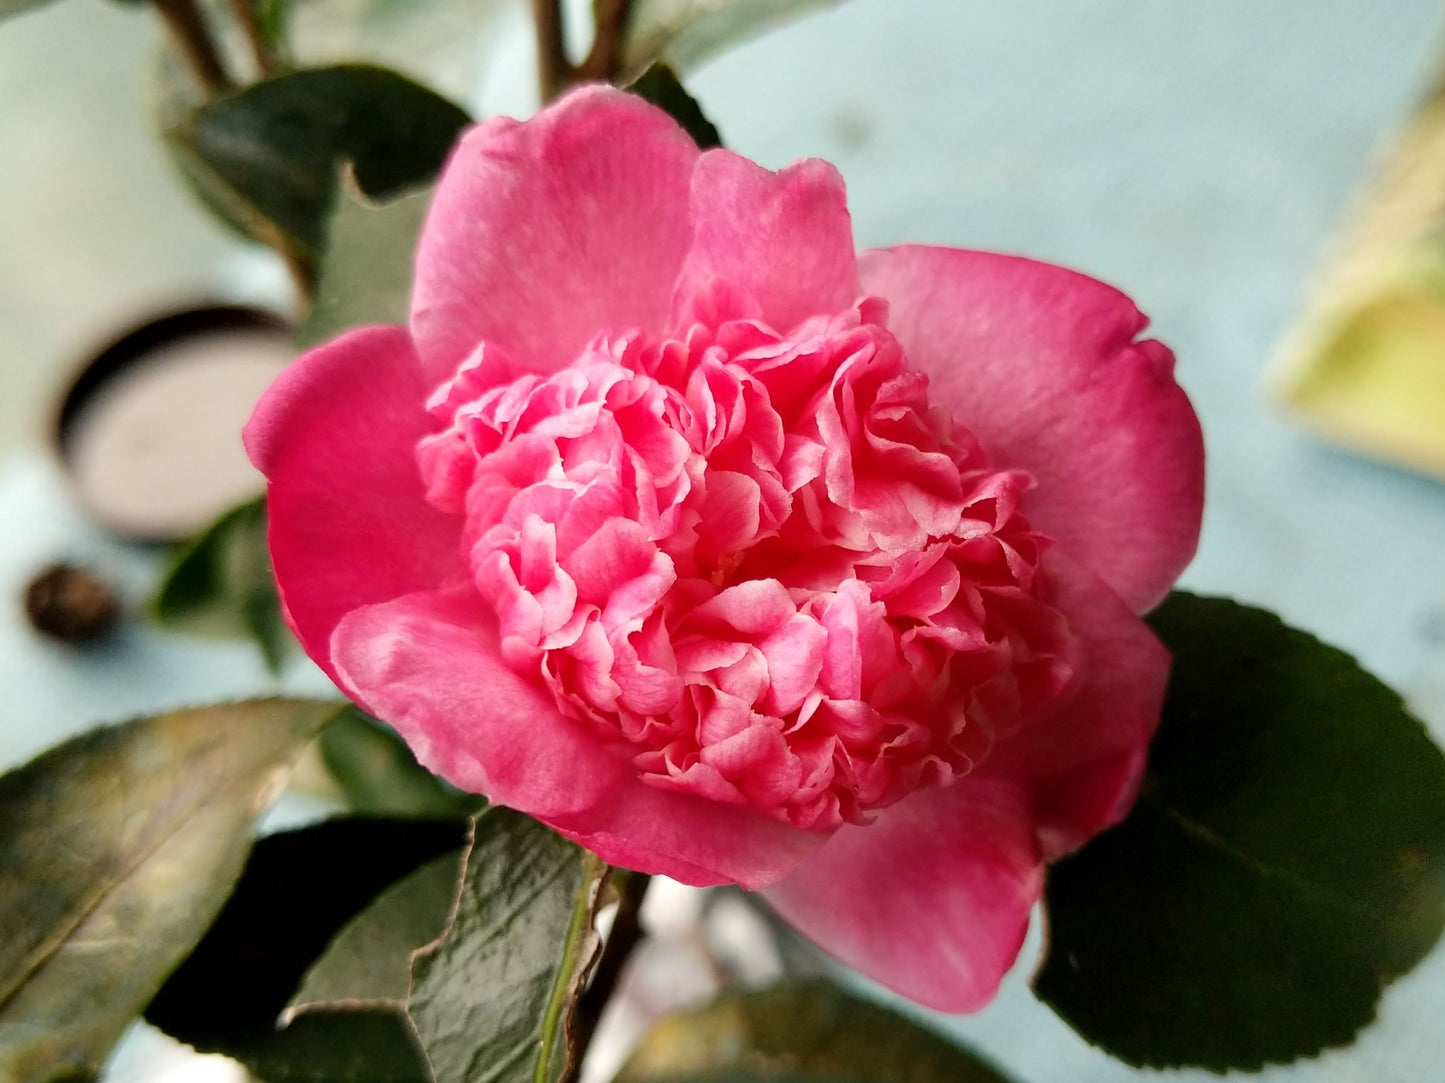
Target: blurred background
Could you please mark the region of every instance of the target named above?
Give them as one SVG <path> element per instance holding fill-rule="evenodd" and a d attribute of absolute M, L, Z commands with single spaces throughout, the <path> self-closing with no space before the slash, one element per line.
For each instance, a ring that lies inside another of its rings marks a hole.
<path fill-rule="evenodd" d="M 683 78 L 732 148 L 775 168 L 804 155 L 830 158 L 846 176 L 859 246 L 916 241 L 1017 252 L 1073 266 L 1121 286 L 1153 319 L 1204 422 L 1210 471 L 1203 544 L 1182 586 L 1262 605 L 1352 653 L 1396 689 L 1445 742 L 1445 486 L 1429 477 L 1348 453 L 1312 435 L 1267 391 L 1267 369 L 1300 316 L 1329 247 L 1387 145 L 1436 78 L 1445 12 L 1436 0 L 1211 0 L 1017 0 L 1009 5 L 938 0 L 847 0 L 698 63 Z M 320 690 L 325 683 L 301 661 L 272 678 L 248 645 L 177 638 L 130 618 L 113 637 L 82 652 L 35 636 L 18 602 L 26 580 L 55 559 L 78 560 L 115 581 L 130 612 L 143 603 L 162 566 L 158 550 L 121 543 L 87 521 L 67 489 L 52 448 L 56 408 L 79 367 L 109 338 L 145 316 L 208 298 L 284 305 L 286 280 L 269 255 L 227 236 L 182 190 L 153 131 L 149 99 L 159 27 L 146 8 L 91 0 L 64 0 L 0 24 L 0 594 L 0 685 L 6 698 L 0 757 L 8 767 L 75 730 L 147 710 L 279 687 Z M 422 25 L 410 16 L 432 4 L 357 3 L 373 17 L 365 36 L 341 38 L 319 13 L 312 23 L 319 56 L 370 57 L 401 66 L 458 99 L 477 117 L 534 105 L 532 41 L 524 5 L 474 0 L 437 5 L 447 13 Z M 1386 993 L 1380 1019 L 1351 1050 L 1263 1074 L 1269 1079 L 1412 1081 L 1439 1078 L 1445 956 L 1440 952 Z M 1025 964 L 983 1015 L 947 1024 L 1028 1083 L 1126 1080 L 1133 1073 L 1088 1048 L 1027 992 Z M 115 1078 L 156 1078 L 160 1068 L 123 1051 Z"/>

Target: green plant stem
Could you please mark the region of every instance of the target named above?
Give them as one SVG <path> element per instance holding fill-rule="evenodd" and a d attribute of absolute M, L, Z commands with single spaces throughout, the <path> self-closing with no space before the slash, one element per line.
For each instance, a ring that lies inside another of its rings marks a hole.
<path fill-rule="evenodd" d="M 208 98 L 231 88 L 232 81 L 208 32 L 203 18 L 194 0 L 151 0 L 174 40 L 178 50 L 199 83 Z"/>
<path fill-rule="evenodd" d="M 598 0 L 596 7 L 596 26 L 594 40 L 588 55 L 577 68 L 577 78 L 613 81 L 621 74 L 625 37 L 633 5 L 631 0 Z"/>
<path fill-rule="evenodd" d="M 599 960 L 588 988 L 579 999 L 573 1023 L 571 1069 L 558 1083 L 574 1083 L 604 1010 L 615 992 L 620 978 L 633 951 L 643 936 L 639 918 L 642 904 L 652 876 L 639 873 L 628 873 L 621 887 L 618 908 Z"/>

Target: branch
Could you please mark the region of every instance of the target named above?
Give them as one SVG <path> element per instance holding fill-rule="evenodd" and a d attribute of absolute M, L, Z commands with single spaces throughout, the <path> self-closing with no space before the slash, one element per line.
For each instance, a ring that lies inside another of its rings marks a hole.
<path fill-rule="evenodd" d="M 533 0 L 532 5 L 537 41 L 539 87 L 544 104 L 565 90 L 575 79 L 576 73 L 567 58 L 559 0 Z"/>
<path fill-rule="evenodd" d="M 581 79 L 614 81 L 621 72 L 626 33 L 631 15 L 632 0 L 597 0 L 595 37 L 588 55 L 577 69 L 577 74 Z"/>
<path fill-rule="evenodd" d="M 226 90 L 233 84 L 224 67 L 194 0 L 152 0 L 154 6 L 166 25 L 178 49 L 208 97 Z"/>

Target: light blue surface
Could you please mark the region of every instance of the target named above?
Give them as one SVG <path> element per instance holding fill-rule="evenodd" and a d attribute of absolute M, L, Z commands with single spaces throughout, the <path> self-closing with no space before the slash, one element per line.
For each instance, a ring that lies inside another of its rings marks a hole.
<path fill-rule="evenodd" d="M 808 154 L 833 159 L 848 179 L 859 243 L 932 242 L 1021 252 L 1080 267 L 1134 294 L 1179 358 L 1179 374 L 1203 417 L 1210 454 L 1209 500 L 1203 544 L 1185 585 L 1262 604 L 1351 652 L 1409 696 L 1418 711 L 1445 739 L 1445 486 L 1336 452 L 1301 434 L 1264 399 L 1260 379 L 1275 343 L 1300 306 L 1307 280 L 1385 133 L 1402 119 L 1433 65 L 1442 13 L 1431 0 L 1320 2 L 1316 0 L 1025 0 L 1008 4 L 853 0 L 837 10 L 785 29 L 715 61 L 688 80 L 732 147 L 775 166 Z M 0 620 L 0 684 L 8 698 L 0 755 L 13 762 L 66 732 L 129 712 L 268 688 L 265 675 L 246 648 L 176 640 L 136 627 L 84 660 L 30 637 L 11 606 Z M 154 562 L 106 542 L 72 512 L 50 466 L 33 451 L 0 464 L 0 592 L 12 599 L 26 574 L 55 555 L 85 556 L 125 577 L 133 598 L 143 594 Z M 1445 951 L 1387 993 L 1380 1020 L 1354 1048 L 1266 1075 L 1267 1079 L 1418 1083 L 1445 1079 Z M 1023 966 L 983 1014 L 951 1025 L 1028 1083 L 1100 1083 L 1136 1076 L 1089 1048 L 1028 995 Z M 289 681 L 314 688 L 315 676 L 297 671 Z"/>

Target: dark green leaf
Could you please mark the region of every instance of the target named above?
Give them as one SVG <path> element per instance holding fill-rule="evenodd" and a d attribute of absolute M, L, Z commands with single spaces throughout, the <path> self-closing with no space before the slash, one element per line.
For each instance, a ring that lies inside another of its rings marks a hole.
<path fill-rule="evenodd" d="M 278 237 L 306 264 L 314 266 L 321 249 L 342 163 L 350 163 L 360 188 L 371 198 L 386 199 L 431 181 L 459 133 L 470 121 L 463 109 L 395 72 L 368 66 L 341 66 L 294 72 L 261 82 L 209 103 L 181 118 L 166 134 L 184 172 L 207 202 L 224 210 L 224 218 L 266 243 L 274 244 Z"/>
<path fill-rule="evenodd" d="M 481 797 L 461 792 L 435 776 L 418 764 L 410 749 L 391 728 L 354 707 L 349 707 L 326 727 L 318 741 L 324 763 L 341 788 L 351 809 L 374 815 L 429 817 L 465 816 L 475 812 L 485 803 Z"/>
<path fill-rule="evenodd" d="M 0 1079 L 49 1080 L 94 1073 L 112 1044 L 206 929 L 229 892 L 251 847 L 251 826 L 279 792 L 293 759 L 337 708 L 333 703 L 271 699 L 175 712 L 86 733 L 56 748 L 0 779 L 0 1029 Z"/>
<path fill-rule="evenodd" d="M 426 188 L 381 205 L 370 202 L 349 178 L 343 185 L 327 227 L 327 240 L 320 264 L 317 296 L 298 334 L 298 346 L 314 346 L 350 328 L 370 324 L 408 322 L 413 256 L 432 192 Z"/>
<path fill-rule="evenodd" d="M 716 127 L 709 121 L 696 101 L 685 89 L 672 69 L 663 63 L 653 63 L 626 89 L 664 110 L 685 129 L 701 149 L 722 146 L 722 140 Z"/>
<path fill-rule="evenodd" d="M 244 1062 L 254 1073 L 275 1083 L 294 1078 L 346 1079 L 349 1065 L 363 1049 L 372 1079 L 419 1079 L 420 1065 L 410 1039 L 394 1040 L 402 1032 L 385 1021 L 364 1046 L 357 1047 L 355 1036 L 317 1048 L 296 1031 L 277 1031 L 277 1021 L 307 971 L 341 929 L 391 885 L 442 854 L 451 853 L 452 878 L 446 889 L 448 902 L 455 891 L 457 851 L 467 838 L 464 822 L 346 818 L 264 838 L 256 846 L 231 897 L 210 930 L 145 1011 L 149 1022 L 201 1051 L 222 1053 Z M 357 1028 L 356 1020 L 345 1020 L 343 1026 Z"/>
<path fill-rule="evenodd" d="M 598 940 L 593 925 L 606 867 L 598 859 L 525 817 L 505 809 L 490 809 L 479 816 L 458 884 L 456 872 L 440 859 L 389 890 L 349 925 L 310 972 L 286 1016 L 288 1030 L 310 1025 L 309 1037 L 321 1046 L 334 1042 L 329 1027 L 362 1004 L 373 1010 L 388 1008 L 407 1021 L 419 1043 L 430 1077 L 438 1083 L 545 1083 L 560 1078 L 570 1055 L 565 1034 Z M 440 936 L 434 932 L 439 914 L 444 922 Z"/>
<path fill-rule="evenodd" d="M 282 616 L 267 549 L 265 500 L 260 498 L 230 510 L 197 537 L 179 547 L 151 607 L 156 620 L 164 626 L 193 633 L 249 636 L 257 645 L 273 672 L 278 670 L 291 637 Z"/>
<path fill-rule="evenodd" d="M 729 45 L 762 32 L 773 25 L 804 14 L 807 10 L 831 6 L 842 0 L 635 0 L 629 20 L 623 51 L 625 67 L 635 71 L 654 60 L 663 59 L 679 70 L 686 70 Z"/>
<path fill-rule="evenodd" d="M 1346 1043 L 1372 1019 L 1381 988 L 1427 954 L 1445 925 L 1445 759 L 1394 694 L 1344 654 L 1262 612 L 1224 600 L 1174 594 L 1150 619 L 1175 656 L 1171 685 L 1141 796 L 1129 819 L 1053 869 L 1047 889 L 1050 953 L 1035 982 L 1037 993 L 1090 1041 L 1134 1065 L 1253 1069 Z"/>
<path fill-rule="evenodd" d="M 824 980 L 780 984 L 762 991 L 729 994 L 705 1008 L 662 1021 L 645 1038 L 617 1078 L 616 1083 L 931 1083 L 1006 1083 L 1006 1077 L 981 1060 L 893 1011 L 850 995 Z"/>

